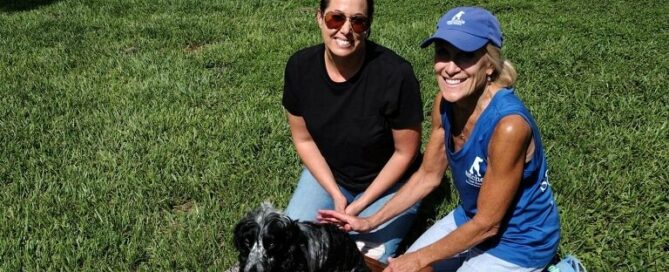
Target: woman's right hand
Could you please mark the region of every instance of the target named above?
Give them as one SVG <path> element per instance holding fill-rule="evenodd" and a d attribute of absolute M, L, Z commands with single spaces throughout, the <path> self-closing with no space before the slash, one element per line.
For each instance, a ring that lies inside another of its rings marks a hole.
<path fill-rule="evenodd" d="M 363 233 L 368 232 L 373 229 L 371 222 L 369 222 L 368 218 L 363 218 L 346 214 L 346 213 L 333 210 L 320 210 L 317 216 L 317 220 L 321 223 L 331 223 L 339 226 L 343 230 L 347 232 L 354 231 Z"/>

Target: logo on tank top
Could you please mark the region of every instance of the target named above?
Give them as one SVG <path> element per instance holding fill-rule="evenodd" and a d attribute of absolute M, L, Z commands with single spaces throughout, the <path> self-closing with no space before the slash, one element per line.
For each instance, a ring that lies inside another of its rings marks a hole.
<path fill-rule="evenodd" d="M 548 190 L 551 185 L 548 178 L 548 170 L 546 170 L 544 177 L 541 182 L 539 187 L 542 193 L 546 192 L 546 190 Z M 553 206 L 554 204 L 554 202 L 551 198 L 550 205 Z"/>
<path fill-rule="evenodd" d="M 465 173 L 466 179 L 467 184 L 477 187 L 481 187 L 482 181 L 483 181 L 483 177 L 480 172 L 480 164 L 485 161 L 481 158 L 477 156 L 474 160 L 474 161 L 470 167 Z"/>
<path fill-rule="evenodd" d="M 544 177 L 540 185 L 540 188 L 542 192 L 545 192 L 551 185 L 548 179 L 548 170 L 546 170 Z"/>

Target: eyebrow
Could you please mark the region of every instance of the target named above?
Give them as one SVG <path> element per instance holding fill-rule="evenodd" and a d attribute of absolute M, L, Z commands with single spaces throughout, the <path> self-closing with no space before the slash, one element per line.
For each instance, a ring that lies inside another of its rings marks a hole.
<path fill-rule="evenodd" d="M 367 17 L 367 15 L 363 13 L 358 12 L 358 13 L 353 14 L 348 17 L 352 16 L 356 16 L 361 15 Z M 330 11 L 334 12 L 338 12 L 343 14 L 348 15 L 346 12 L 336 9 Z"/>

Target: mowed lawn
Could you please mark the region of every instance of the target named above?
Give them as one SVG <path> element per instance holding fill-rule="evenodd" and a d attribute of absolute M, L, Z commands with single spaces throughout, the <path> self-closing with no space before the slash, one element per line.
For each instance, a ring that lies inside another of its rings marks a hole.
<path fill-rule="evenodd" d="M 301 167 L 292 145 L 281 102 L 284 64 L 290 55 L 301 48 L 321 41 L 314 17 L 317 1 L 223 0 L 180 1 L 2 0 L 0 10 L 0 271 L 34 270 L 108 270 L 223 270 L 234 264 L 237 255 L 231 242 L 232 227 L 248 211 L 267 199 L 282 209 L 287 204 Z M 506 34 L 504 52 L 515 64 L 520 74 L 516 89 L 539 122 L 550 165 L 549 175 L 559 206 L 563 228 L 560 254 L 577 254 L 591 271 L 669 271 L 669 95 L 669 5 L 663 1 L 549 1 L 545 0 L 457 1 L 422 0 L 418 1 L 378 1 L 371 38 L 410 60 L 421 83 L 426 115 L 437 90 L 432 73 L 432 50 L 418 48 L 419 42 L 431 33 L 441 13 L 458 5 L 480 5 L 496 13 Z M 441 217 L 457 204 L 457 196 L 449 186 L 443 186 L 445 199 L 432 202 Z"/>

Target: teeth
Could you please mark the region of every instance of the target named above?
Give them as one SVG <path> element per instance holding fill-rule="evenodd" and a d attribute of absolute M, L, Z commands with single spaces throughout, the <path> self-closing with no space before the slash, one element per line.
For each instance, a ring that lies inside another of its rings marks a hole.
<path fill-rule="evenodd" d="M 460 79 L 445 79 L 445 82 L 450 85 L 453 85 L 461 83 L 463 81 Z"/>
<path fill-rule="evenodd" d="M 338 39 L 336 38 L 335 40 L 337 44 L 339 47 L 343 47 L 346 48 L 351 46 L 351 42 L 347 40 Z"/>

